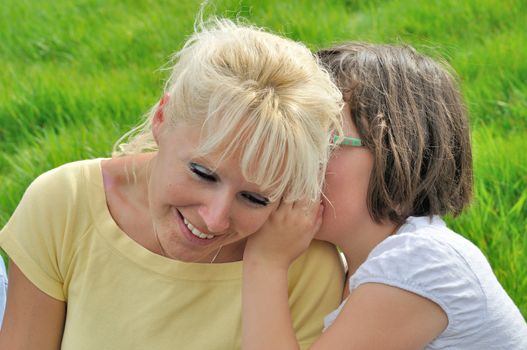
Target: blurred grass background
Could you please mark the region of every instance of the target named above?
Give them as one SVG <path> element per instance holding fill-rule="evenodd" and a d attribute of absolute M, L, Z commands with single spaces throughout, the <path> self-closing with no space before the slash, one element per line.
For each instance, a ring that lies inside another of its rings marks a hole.
<path fill-rule="evenodd" d="M 161 68 L 191 32 L 200 1 L 162 0 L 81 0 L 71 1 L 3 0 L 0 9 L 0 227 L 6 223 L 27 186 L 38 174 L 66 162 L 80 159 L 109 156 L 113 144 L 120 135 L 138 122 L 139 118 L 160 96 L 166 73 Z M 475 170 L 475 200 L 470 210 L 456 220 L 447 218 L 450 226 L 477 244 L 487 256 L 500 281 L 526 317 L 527 313 L 527 90 L 527 2 L 520 0 L 419 1 L 415 0 L 326 0 L 290 0 L 216 0 L 206 11 L 233 18 L 241 16 L 256 24 L 305 43 L 314 50 L 347 40 L 365 40 L 375 42 L 409 43 L 420 51 L 436 57 L 444 57 L 458 72 L 471 117 Z"/>

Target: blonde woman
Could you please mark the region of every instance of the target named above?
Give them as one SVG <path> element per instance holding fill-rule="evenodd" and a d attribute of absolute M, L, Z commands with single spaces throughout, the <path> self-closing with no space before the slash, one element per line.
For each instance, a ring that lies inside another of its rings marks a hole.
<path fill-rule="evenodd" d="M 304 200 L 308 203 L 318 198 L 328 157 L 330 130 L 339 127 L 340 93 L 305 46 L 247 25 L 238 25 L 228 20 L 216 19 L 203 23 L 175 57 L 176 62 L 161 99 L 152 109 L 142 126 L 125 137 L 112 158 L 87 160 L 64 165 L 42 175 L 29 187 L 15 212 L 0 234 L 0 244 L 10 257 L 7 311 L 0 337 L 0 349 L 237 349 L 240 345 L 241 291 L 242 260 L 246 239 L 263 225 L 280 201 Z M 289 288 L 294 324 L 299 341 L 307 347 L 321 331 L 320 318 L 339 304 L 342 285 L 341 267 L 334 246 L 320 242 L 313 245 L 292 267 Z"/>

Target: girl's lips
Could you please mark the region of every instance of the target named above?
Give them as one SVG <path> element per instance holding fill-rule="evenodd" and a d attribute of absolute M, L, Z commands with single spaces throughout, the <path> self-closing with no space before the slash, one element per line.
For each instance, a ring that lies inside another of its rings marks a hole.
<path fill-rule="evenodd" d="M 177 209 L 173 207 L 172 209 L 180 230 L 185 238 L 192 243 L 203 246 L 209 245 L 217 240 L 221 236 L 216 236 L 210 239 L 204 238 L 205 239 L 200 238 L 193 234 L 185 224 L 184 219 L 181 213 Z"/>

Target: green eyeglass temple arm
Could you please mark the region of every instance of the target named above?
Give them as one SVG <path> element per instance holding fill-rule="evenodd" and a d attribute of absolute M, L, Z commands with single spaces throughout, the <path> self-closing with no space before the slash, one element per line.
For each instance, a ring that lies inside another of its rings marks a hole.
<path fill-rule="evenodd" d="M 334 134 L 333 138 L 333 142 L 341 145 L 358 147 L 362 147 L 363 145 L 362 140 L 357 138 L 339 136 Z"/>

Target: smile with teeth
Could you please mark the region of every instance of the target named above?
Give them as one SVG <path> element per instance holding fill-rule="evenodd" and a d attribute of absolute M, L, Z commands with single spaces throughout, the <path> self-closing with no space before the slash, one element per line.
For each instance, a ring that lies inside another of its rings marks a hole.
<path fill-rule="evenodd" d="M 206 234 L 200 231 L 196 228 L 185 218 L 183 218 L 184 220 L 184 222 L 187 227 L 192 234 L 202 239 L 211 239 L 215 237 L 216 236 L 212 235 Z"/>

